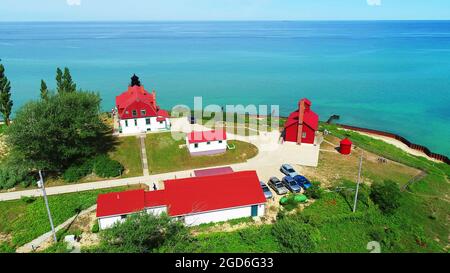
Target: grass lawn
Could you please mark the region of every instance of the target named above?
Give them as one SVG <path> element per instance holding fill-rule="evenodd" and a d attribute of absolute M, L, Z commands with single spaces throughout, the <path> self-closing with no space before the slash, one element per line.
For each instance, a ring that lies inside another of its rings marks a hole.
<path fill-rule="evenodd" d="M 110 157 L 115 160 L 119 161 L 125 168 L 125 172 L 122 176 L 123 178 L 127 177 L 131 177 L 142 176 L 143 172 L 141 160 L 140 155 L 140 148 L 139 139 L 133 136 L 128 137 L 122 137 L 118 139 L 118 145 L 114 151 L 110 152 Z"/>
<path fill-rule="evenodd" d="M 35 201 L 28 203 L 22 200 L 6 201 L 0 202 L 0 252 L 10 250 L 27 243 L 50 230 L 50 226 L 43 198 L 39 197 Z M 96 203 L 98 194 L 117 191 L 121 191 L 127 189 L 127 187 L 118 187 L 114 188 L 106 189 L 48 196 L 50 208 L 55 226 L 57 226 L 76 214 L 77 212 L 88 208 Z"/>
<path fill-rule="evenodd" d="M 235 145 L 237 149 L 231 150 L 227 150 L 225 154 L 206 156 L 199 156 L 191 157 L 186 147 L 179 148 L 186 143 L 184 139 L 176 141 L 172 138 L 171 133 L 158 133 L 156 134 L 148 134 L 146 138 L 146 146 L 149 168 L 151 174 L 161 173 L 182 170 L 224 165 L 235 163 L 243 162 L 257 155 L 258 151 L 256 146 L 242 141 L 229 141 L 229 144 Z"/>
<path fill-rule="evenodd" d="M 330 186 L 343 179 L 347 180 L 356 181 L 357 179 L 361 149 L 352 152 L 352 154 L 344 156 L 336 152 L 320 151 L 319 162 L 317 168 L 305 167 L 305 173 L 310 179 L 321 182 L 325 185 Z M 382 181 L 388 179 L 394 180 L 401 185 L 405 184 L 412 178 L 420 173 L 420 170 L 395 162 L 389 161 L 383 165 L 376 160 L 380 157 L 375 154 L 365 151 L 362 171 L 362 180 L 369 183 L 377 181 Z M 328 150 L 333 150 L 339 143 L 339 138 L 329 135 L 324 138 L 337 145 L 333 146 L 323 141 L 321 149 Z"/>

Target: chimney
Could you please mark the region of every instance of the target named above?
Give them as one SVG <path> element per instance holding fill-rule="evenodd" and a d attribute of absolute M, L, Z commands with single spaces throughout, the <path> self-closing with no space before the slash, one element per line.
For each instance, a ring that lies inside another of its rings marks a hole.
<path fill-rule="evenodd" d="M 303 127 L 304 114 L 307 107 L 308 107 L 309 110 L 309 105 L 307 106 L 305 99 L 303 99 L 299 101 L 299 112 L 298 119 L 299 117 L 298 123 L 297 142 L 298 145 L 301 145 L 302 141 Z"/>
<path fill-rule="evenodd" d="M 156 94 L 155 90 L 152 90 L 153 103 L 152 101 L 152 103 L 154 108 L 156 109 Z"/>

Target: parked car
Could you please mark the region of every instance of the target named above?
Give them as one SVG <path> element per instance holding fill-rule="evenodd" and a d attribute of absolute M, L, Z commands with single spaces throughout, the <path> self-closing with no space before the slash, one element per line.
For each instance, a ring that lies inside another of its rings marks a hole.
<path fill-rule="evenodd" d="M 275 177 L 271 177 L 268 182 L 268 186 L 274 190 L 278 195 L 283 195 L 289 192 L 288 191 L 288 190 L 279 179 Z"/>
<path fill-rule="evenodd" d="M 272 192 L 271 192 L 269 188 L 264 182 L 260 181 L 260 184 L 264 194 L 266 198 L 266 199 L 270 199 L 273 198 Z"/>
<path fill-rule="evenodd" d="M 291 177 L 295 177 L 295 176 L 299 175 L 293 168 L 291 165 L 287 164 L 283 164 L 280 169 L 281 172 L 286 175 Z"/>
<path fill-rule="evenodd" d="M 300 186 L 306 190 L 307 189 L 311 187 L 312 185 L 310 181 L 305 177 L 300 175 L 298 175 L 294 177 L 294 179 Z"/>
<path fill-rule="evenodd" d="M 297 193 L 301 192 L 302 189 L 300 185 L 290 176 L 285 176 L 282 180 L 282 182 L 286 187 L 287 188 L 292 192 Z"/>

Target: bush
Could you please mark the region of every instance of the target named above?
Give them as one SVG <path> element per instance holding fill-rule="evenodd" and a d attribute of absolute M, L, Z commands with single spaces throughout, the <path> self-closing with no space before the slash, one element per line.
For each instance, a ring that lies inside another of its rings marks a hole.
<path fill-rule="evenodd" d="M 24 203 L 29 204 L 34 203 L 32 202 L 36 201 L 36 197 L 30 196 L 31 197 L 27 196 L 21 196 L 21 199 Z"/>
<path fill-rule="evenodd" d="M 381 211 L 387 214 L 392 214 L 400 205 L 401 194 L 399 188 L 398 183 L 388 180 L 381 183 L 373 183 L 371 187 L 370 197 L 375 204 L 377 204 Z"/>
<path fill-rule="evenodd" d="M 23 187 L 27 187 L 36 182 L 35 182 L 33 177 L 30 173 L 26 168 L 19 166 L 15 164 L 5 164 L 0 167 L 0 189 L 9 189 L 14 187 L 20 183 Z"/>
<path fill-rule="evenodd" d="M 87 160 L 82 164 L 78 165 L 74 165 L 70 167 L 65 171 L 63 175 L 63 179 L 68 182 L 74 182 L 78 181 L 89 174 L 91 174 L 93 170 L 93 160 Z"/>
<path fill-rule="evenodd" d="M 94 233 L 98 233 L 99 231 L 99 224 L 97 220 L 92 227 L 91 232 Z"/>
<path fill-rule="evenodd" d="M 111 228 L 104 230 L 101 234 L 101 243 L 99 247 L 96 251 L 99 252 L 126 253 L 149 253 L 157 251 L 161 246 L 168 252 L 173 252 L 181 246 L 185 245 L 191 241 L 191 237 L 187 228 L 180 221 L 174 221 L 168 216 L 164 214 L 160 216 L 155 216 L 151 214 L 143 213 L 128 216 L 126 221 L 120 224 L 116 224 Z"/>
<path fill-rule="evenodd" d="M 323 191 L 323 190 L 320 186 L 320 182 L 312 182 L 312 186 L 305 191 L 305 195 L 309 198 L 316 199 L 320 199 L 322 195 Z"/>
<path fill-rule="evenodd" d="M 96 157 L 94 162 L 93 169 L 96 175 L 97 175 L 104 178 L 111 177 L 116 177 L 121 175 L 124 170 L 124 169 L 123 165 L 119 162 L 110 158 L 106 155 L 103 155 Z"/>
<path fill-rule="evenodd" d="M 294 217 L 285 217 L 280 220 L 273 226 L 272 233 L 277 239 L 280 245 L 281 251 L 289 253 L 310 253 L 315 252 L 317 246 L 320 239 L 320 233 L 318 229 L 313 227 Z"/>

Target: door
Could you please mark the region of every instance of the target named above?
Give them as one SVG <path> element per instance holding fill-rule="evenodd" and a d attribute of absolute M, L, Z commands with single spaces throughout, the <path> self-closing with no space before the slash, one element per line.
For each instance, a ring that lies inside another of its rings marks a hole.
<path fill-rule="evenodd" d="M 251 216 L 254 217 L 258 216 L 258 205 L 253 205 L 251 208 Z"/>

